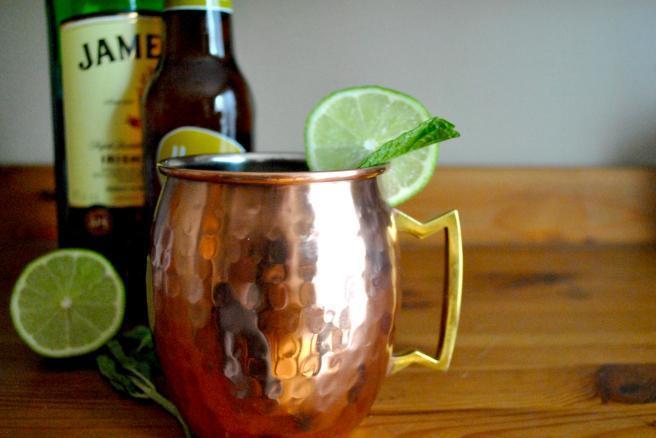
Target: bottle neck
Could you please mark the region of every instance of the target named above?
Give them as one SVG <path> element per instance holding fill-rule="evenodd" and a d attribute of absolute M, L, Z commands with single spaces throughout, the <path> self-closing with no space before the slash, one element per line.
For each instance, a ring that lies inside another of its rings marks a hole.
<path fill-rule="evenodd" d="M 227 60 L 231 60 L 233 56 L 232 49 L 231 20 L 231 14 L 211 8 L 207 10 L 197 9 L 181 9 L 165 11 L 164 18 L 166 31 L 165 36 L 164 59 L 169 60 L 201 55 L 208 55 Z"/>

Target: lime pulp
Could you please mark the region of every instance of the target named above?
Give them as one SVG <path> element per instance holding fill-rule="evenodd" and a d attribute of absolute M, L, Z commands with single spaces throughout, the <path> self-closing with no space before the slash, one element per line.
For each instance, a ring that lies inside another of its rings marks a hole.
<path fill-rule="evenodd" d="M 10 312 L 14 326 L 22 340 L 35 352 L 48 357 L 67 357 L 85 354 L 96 350 L 114 336 L 122 323 L 125 307 L 125 291 L 121 279 L 109 261 L 99 254 L 86 249 L 62 249 L 51 252 L 36 259 L 26 266 L 15 284 L 10 301 Z"/>
<path fill-rule="evenodd" d="M 431 116 L 430 112 L 417 100 L 407 95 L 394 90 L 376 86 L 364 86 L 342 89 L 332 93 L 321 100 L 306 119 L 305 132 L 306 158 L 311 170 L 333 170 L 354 168 L 371 152 L 387 141 L 416 126 Z M 413 196 L 424 188 L 434 173 L 438 156 L 438 145 L 433 145 L 391 160 L 389 168 L 379 179 L 380 190 L 386 201 L 393 206 L 400 204 Z"/>

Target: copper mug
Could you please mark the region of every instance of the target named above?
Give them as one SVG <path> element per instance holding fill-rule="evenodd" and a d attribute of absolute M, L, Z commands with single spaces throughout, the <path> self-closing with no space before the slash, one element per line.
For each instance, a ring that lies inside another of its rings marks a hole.
<path fill-rule="evenodd" d="M 458 325 L 462 278 L 462 249 L 458 212 L 452 211 L 424 224 L 385 204 L 375 180 L 386 167 L 309 173 L 302 157 L 294 155 L 241 154 L 198 156 L 165 160 L 158 168 L 167 178 L 156 213 L 151 254 L 152 281 L 150 315 L 158 353 L 172 398 L 193 430 L 201 437 L 231 436 L 336 437 L 352 429 L 366 416 L 386 376 L 416 362 L 438 370 L 446 370 L 451 359 Z M 447 235 L 447 272 L 440 339 L 436 357 L 417 351 L 401 355 L 392 354 L 395 313 L 399 308 L 398 231 L 406 231 L 420 238 L 444 229 Z"/>

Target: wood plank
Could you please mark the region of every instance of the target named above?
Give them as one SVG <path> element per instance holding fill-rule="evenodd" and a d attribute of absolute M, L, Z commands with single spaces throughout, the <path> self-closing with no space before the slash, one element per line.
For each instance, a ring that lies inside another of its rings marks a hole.
<path fill-rule="evenodd" d="M 656 362 L 656 300 L 653 280 L 656 276 L 656 248 L 652 246 L 629 247 L 624 246 L 510 247 L 486 246 L 466 249 L 462 315 L 454 360 L 454 368 L 465 370 L 528 369 L 585 365 L 615 362 Z M 403 299 L 397 330 L 400 348 L 420 347 L 428 351 L 434 350 L 437 324 L 426 323 L 436 320 L 441 302 L 434 288 L 441 283 L 441 274 L 437 269 L 426 266 L 431 257 L 431 248 L 412 248 L 401 253 Z"/>
<path fill-rule="evenodd" d="M 597 376 L 602 365 L 608 363 L 656 363 L 656 322 L 653 317 L 656 306 L 652 279 L 656 277 L 656 248 L 618 246 L 512 247 L 485 246 L 467 249 L 463 311 L 454 362 L 448 373 L 438 374 L 415 366 L 387 379 L 370 416 L 352 436 L 357 437 L 374 436 L 389 437 L 490 435 L 511 436 L 652 436 L 656 435 L 656 403 L 633 405 L 602 402 L 597 385 Z M 398 329 L 399 344 L 423 346 L 429 352 L 435 337 L 429 321 L 435 320 L 440 302 L 430 290 L 441 278 L 440 273 L 426 266 L 431 257 L 432 248 L 414 248 L 403 252 L 402 263 L 406 292 Z M 627 387 L 652 383 L 628 381 Z M 656 392 L 656 387 L 648 385 L 647 390 Z"/>
<path fill-rule="evenodd" d="M 439 168 L 429 186 L 425 190 L 401 208 L 420 219 L 426 220 L 445 210 L 458 209 L 461 213 L 464 241 L 471 244 L 562 243 L 643 243 L 656 241 L 656 170 L 635 168 L 548 168 L 544 169 L 524 168 Z"/>
<path fill-rule="evenodd" d="M 477 410 L 422 412 L 412 414 L 372 415 L 352 434 L 351 438 L 378 437 L 393 437 L 397 438 L 426 437 L 496 436 L 511 437 L 565 437 L 588 436 L 631 437 L 656 437 L 656 425 L 654 421 L 656 410 L 653 406 L 613 407 L 590 411 L 565 409 L 543 411 L 529 410 Z"/>
<path fill-rule="evenodd" d="M 449 209 L 460 209 L 464 240 L 468 244 L 599 243 L 656 243 L 656 169 L 642 168 L 592 168 L 572 169 L 508 168 L 445 168 L 438 169 L 428 188 L 400 208 L 424 221 Z M 0 205 L 6 206 L 0 226 L 0 241 L 14 238 L 27 239 L 54 239 L 56 235 L 54 199 L 54 181 L 51 166 L 14 167 L 0 167 Z M 432 238 L 421 242 L 405 235 L 402 241 L 409 245 L 431 245 Z"/>
<path fill-rule="evenodd" d="M 56 231 L 56 211 L 54 193 L 54 174 L 51 166 L 0 166 L 0 203 L 2 210 L 0 224 L 0 242 L 12 240 L 55 240 L 57 236 Z"/>

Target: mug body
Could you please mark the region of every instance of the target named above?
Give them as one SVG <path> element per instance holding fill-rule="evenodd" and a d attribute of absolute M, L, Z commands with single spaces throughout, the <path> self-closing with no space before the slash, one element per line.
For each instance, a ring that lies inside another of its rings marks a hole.
<path fill-rule="evenodd" d="M 161 168 L 168 177 L 156 213 L 151 251 L 152 273 L 151 319 L 158 353 L 172 398 L 191 428 L 200 436 L 337 436 L 355 427 L 368 412 L 387 373 L 392 349 L 394 318 L 397 305 L 396 234 L 389 208 L 380 196 L 375 177 L 383 168 L 336 172 L 306 172 L 302 158 L 245 154 L 195 157 L 168 160 Z"/>

